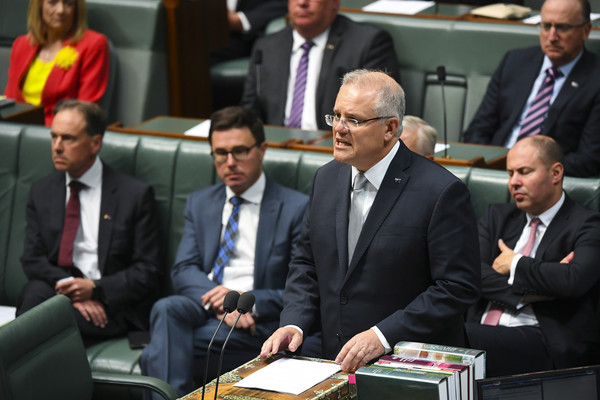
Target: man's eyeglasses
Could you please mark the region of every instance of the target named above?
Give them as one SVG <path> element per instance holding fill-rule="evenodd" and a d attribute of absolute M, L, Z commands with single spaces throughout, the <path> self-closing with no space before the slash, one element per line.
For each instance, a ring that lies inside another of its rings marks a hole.
<path fill-rule="evenodd" d="M 584 26 L 588 22 L 584 22 L 578 25 L 564 24 L 563 23 L 555 24 L 547 22 L 539 22 L 537 25 L 540 30 L 546 33 L 550 32 L 551 28 L 554 27 L 557 34 L 566 34 L 570 32 L 575 28 L 579 28 Z"/>
<path fill-rule="evenodd" d="M 226 162 L 229 154 L 231 154 L 236 161 L 243 161 L 247 159 L 249 155 L 251 149 L 258 146 L 258 143 L 256 143 L 250 147 L 246 146 L 238 146 L 229 151 L 219 148 L 212 151 L 211 154 L 214 158 L 215 162 L 220 163 Z"/>
<path fill-rule="evenodd" d="M 327 125 L 333 127 L 341 121 L 345 129 L 349 129 L 352 127 L 358 128 L 360 124 L 366 123 L 371 121 L 390 118 L 394 116 L 381 116 L 363 120 L 359 120 L 351 118 L 343 118 L 338 115 L 332 114 L 326 114 L 325 117 L 325 121 Z"/>

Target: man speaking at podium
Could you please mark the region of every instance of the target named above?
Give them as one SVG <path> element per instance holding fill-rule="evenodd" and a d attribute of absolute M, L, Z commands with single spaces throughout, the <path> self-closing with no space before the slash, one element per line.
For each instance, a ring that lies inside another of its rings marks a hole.
<path fill-rule="evenodd" d="M 311 197 L 294 258 L 291 263 L 283 298 L 284 305 L 279 328 L 263 345 L 261 356 L 287 349 L 295 352 L 304 340 L 303 336 L 313 324 L 320 320 L 322 331 L 322 356 L 340 362 L 344 370 L 353 370 L 391 350 L 396 342 L 405 340 L 464 346 L 463 312 L 480 297 L 480 277 L 476 222 L 468 190 L 462 182 L 441 166 L 412 152 L 399 140 L 405 104 L 403 89 L 385 73 L 363 70 L 356 70 L 345 74 L 332 114 L 326 116 L 326 121 L 333 129 L 335 159 L 318 170 L 314 178 Z"/>

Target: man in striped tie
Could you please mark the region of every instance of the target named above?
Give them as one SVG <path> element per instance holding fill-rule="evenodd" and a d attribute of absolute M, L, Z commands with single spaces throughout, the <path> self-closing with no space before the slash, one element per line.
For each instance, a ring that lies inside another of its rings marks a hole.
<path fill-rule="evenodd" d="M 225 296 L 231 289 L 241 292 L 252 291 L 257 301 L 251 313 L 243 314 L 229 340 L 227 349 L 231 352 L 224 359 L 223 371 L 227 371 L 246 361 L 258 353 L 263 341 L 277 328 L 282 307 L 282 293 L 294 247 L 300 233 L 301 221 L 308 202 L 306 195 L 279 185 L 264 175 L 262 161 L 267 149 L 262 122 L 253 112 L 239 107 L 228 107 L 212 114 L 209 137 L 216 173 L 223 182 L 197 191 L 189 195 L 184 215 L 185 224 L 175 263 L 171 271 L 172 284 L 176 294 L 159 300 L 151 311 L 151 341 L 143 353 L 140 362 L 144 374 L 160 378 L 170 383 L 181 397 L 195 389 L 195 378 L 203 378 L 207 345 L 224 313 L 223 302 Z M 213 344 L 211 360 L 218 360 L 220 349 L 230 329 L 220 329 Z M 225 322 L 231 327 L 239 313 L 228 313 Z M 209 371 L 209 377 L 215 378 L 215 368 Z M 203 384 L 196 379 L 196 385 Z"/>
<path fill-rule="evenodd" d="M 600 320 L 597 310 L 600 280 L 598 261 L 600 254 L 600 213 L 586 209 L 571 199 L 563 191 L 563 157 L 560 148 L 551 137 L 536 135 L 519 140 L 509 152 L 507 160 L 508 186 L 514 202 L 489 206 L 479 225 L 479 236 L 481 256 L 482 294 L 481 301 L 469 310 L 466 328 L 470 347 L 486 350 L 488 377 L 594 364 L 600 359 Z"/>
<path fill-rule="evenodd" d="M 595 176 L 600 174 L 600 87 L 600 58 L 586 49 L 584 44 L 590 32 L 590 5 L 588 0 L 546 0 L 541 9 L 540 36 L 540 46 L 508 51 L 493 76 L 480 106 L 464 135 L 464 142 L 512 147 L 517 141 L 529 136 L 544 135 L 554 138 L 565 154 L 564 162 L 565 174 L 571 176 Z"/>

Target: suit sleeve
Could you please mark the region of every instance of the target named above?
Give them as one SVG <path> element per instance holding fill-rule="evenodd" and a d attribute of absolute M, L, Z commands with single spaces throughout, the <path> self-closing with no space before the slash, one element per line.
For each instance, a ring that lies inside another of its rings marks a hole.
<path fill-rule="evenodd" d="M 203 250 L 198 246 L 202 244 L 199 239 L 196 227 L 202 223 L 202 221 L 197 221 L 197 214 L 194 213 L 194 201 L 192 196 L 188 197 L 184 215 L 184 228 L 175 263 L 171 271 L 171 276 L 173 288 L 176 293 L 190 298 L 202 304 L 201 296 L 211 289 L 218 285 L 209 279 L 206 271 L 210 271 L 212 266 L 204 266 Z"/>
<path fill-rule="evenodd" d="M 564 255 L 556 255 L 556 260 L 542 260 L 529 257 L 522 257 L 517 264 L 513 286 L 522 288 L 525 293 L 560 298 L 574 298 L 582 296 L 592 288 L 600 279 L 600 269 L 597 262 L 600 258 L 600 215 L 594 214 L 577 226 L 567 228 L 576 236 L 572 250 L 576 253 L 574 260 L 568 264 L 559 263 Z M 562 249 L 565 245 L 557 245 Z"/>
<path fill-rule="evenodd" d="M 581 135 L 576 150 L 571 152 L 566 152 L 564 158 L 565 174 L 570 176 L 581 177 L 597 176 L 600 172 L 600 135 L 597 133 L 600 132 L 600 92 L 596 92 L 591 100 L 591 105 L 586 117 L 582 115 L 581 119 L 586 121 L 581 131 Z M 580 107 L 585 107 L 585 104 L 580 103 Z"/>
<path fill-rule="evenodd" d="M 98 34 L 91 37 L 94 37 L 85 47 L 85 53 L 81 55 L 82 57 L 77 98 L 84 101 L 97 102 L 101 99 L 105 92 L 107 87 L 109 74 L 109 51 L 107 39 L 104 35 Z"/>
<path fill-rule="evenodd" d="M 490 144 L 495 133 L 501 126 L 499 107 L 500 109 L 500 93 L 502 86 L 501 80 L 507 57 L 505 54 L 499 66 L 495 71 L 489 83 L 483 99 L 476 113 L 463 136 L 463 140 L 467 143 Z"/>
<path fill-rule="evenodd" d="M 142 300 L 152 293 L 158 284 L 160 275 L 159 264 L 161 257 L 159 231 L 154 192 L 152 187 L 144 184 L 144 189 L 133 196 L 134 206 L 131 215 L 126 218 L 131 218 L 131 229 L 129 233 L 131 237 L 131 256 L 128 264 L 125 268 L 110 274 L 105 274 L 99 281 L 102 292 L 102 300 L 113 309 L 117 309 L 123 305 L 131 305 Z M 111 265 L 107 265 L 106 269 L 111 269 Z"/>
<path fill-rule="evenodd" d="M 282 259 L 279 266 L 269 266 L 268 271 L 272 268 L 276 268 L 280 271 L 288 271 L 289 265 L 295 254 L 295 248 L 300 236 L 302 221 L 307 205 L 307 198 L 304 196 L 298 196 L 297 201 L 292 201 L 293 199 L 286 200 L 285 208 L 282 210 L 284 214 L 291 214 L 291 217 L 279 216 L 285 221 L 287 234 L 287 253 L 289 257 Z M 283 285 L 279 288 L 272 288 L 256 289 L 252 291 L 256 299 L 256 308 L 259 321 L 267 320 L 272 321 L 279 320 L 280 315 L 283 308 Z"/>
<path fill-rule="evenodd" d="M 395 312 L 377 324 L 389 343 L 393 343 L 415 337 L 425 338 L 439 336 L 446 326 L 450 326 L 458 319 L 462 320 L 462 316 L 469 306 L 475 303 L 479 297 L 481 279 L 478 264 L 477 227 L 467 188 L 460 181 L 452 181 L 439 195 L 430 220 L 427 235 L 427 243 L 429 258 L 429 266 L 432 284 L 404 308 Z"/>
<path fill-rule="evenodd" d="M 251 31 L 255 31 L 259 32 L 264 30 L 270 21 L 287 13 L 288 8 L 286 0 L 262 0 L 254 7 L 247 9 L 240 9 L 240 11 L 244 13 L 251 25 Z"/>
<path fill-rule="evenodd" d="M 481 295 L 482 299 L 496 303 L 510 309 L 515 310 L 522 299 L 523 294 L 517 286 L 508 284 L 509 276 L 498 273 L 492 267 L 493 262 L 500 252 L 497 244 L 498 238 L 493 233 L 499 230 L 495 225 L 499 217 L 494 218 L 494 209 L 488 206 L 486 212 L 479 222 L 479 239 L 481 259 L 481 277 L 482 281 L 481 288 L 482 292 Z"/>

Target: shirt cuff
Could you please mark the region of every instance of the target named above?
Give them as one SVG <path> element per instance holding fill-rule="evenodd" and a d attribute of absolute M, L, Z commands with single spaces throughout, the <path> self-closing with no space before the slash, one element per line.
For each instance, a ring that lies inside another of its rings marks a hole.
<path fill-rule="evenodd" d="M 386 354 L 391 352 L 393 350 L 387 340 L 378 327 L 374 326 L 371 329 L 375 332 L 377 336 L 384 348 Z"/>
<path fill-rule="evenodd" d="M 242 24 L 243 31 L 246 32 L 250 31 L 251 27 L 252 28 L 250 23 L 248 19 L 243 12 L 237 12 L 237 14 L 239 17 Z"/>
<path fill-rule="evenodd" d="M 303 336 L 303 330 L 299 327 L 295 325 L 288 325 L 284 326 L 284 328 L 289 327 L 290 327 L 297 329 Z"/>
<path fill-rule="evenodd" d="M 514 281 L 514 277 L 516 268 L 518 262 L 522 256 L 523 255 L 517 254 L 516 253 L 511 263 L 510 270 L 510 276 L 508 282 L 509 285 L 512 285 Z"/>

